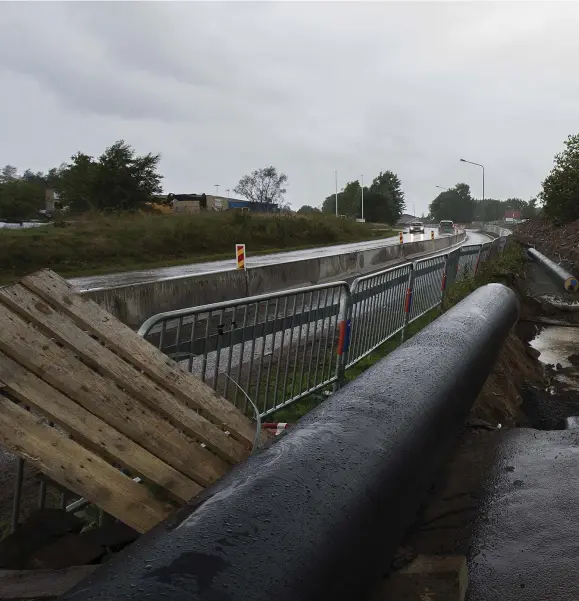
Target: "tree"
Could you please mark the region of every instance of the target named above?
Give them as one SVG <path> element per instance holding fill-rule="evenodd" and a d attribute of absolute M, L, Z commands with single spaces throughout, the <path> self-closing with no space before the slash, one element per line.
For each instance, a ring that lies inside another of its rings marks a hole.
<path fill-rule="evenodd" d="M 468 223 L 472 222 L 475 212 L 476 204 L 471 195 L 470 188 L 466 183 L 458 183 L 452 188 L 439 194 L 432 202 L 429 207 L 430 213 L 433 217 L 435 221 L 446 220 L 452 220 L 458 222 Z"/>
<path fill-rule="evenodd" d="M 5 165 L 2 169 L 0 173 L 0 182 L 4 183 L 13 180 L 17 178 L 17 168 L 11 165 Z"/>
<path fill-rule="evenodd" d="M 320 209 L 313 207 L 309 205 L 304 205 L 298 209 L 297 213 L 304 214 L 321 213 Z"/>
<path fill-rule="evenodd" d="M 72 158 L 72 162 L 56 172 L 51 170 L 50 177 L 63 205 L 68 205 L 73 211 L 100 211 L 133 210 L 141 207 L 152 200 L 153 196 L 161 192 L 161 176 L 157 171 L 160 155 L 147 154 L 143 156 L 137 156 L 133 148 L 122 140 L 108 147 L 96 162 L 91 156 L 78 152 Z"/>
<path fill-rule="evenodd" d="M 238 185 L 234 188 L 234 192 L 244 197 L 253 202 L 264 203 L 282 203 L 286 190 L 283 186 L 287 181 L 288 177 L 284 173 L 278 174 L 276 168 L 271 165 L 262 169 L 254 170 L 250 175 L 246 175 L 240 179 Z"/>
<path fill-rule="evenodd" d="M 543 208 L 545 215 L 558 222 L 568 222 L 579 219 L 579 134 L 571 135 L 564 143 L 566 149 L 556 155 L 554 161 L 555 165 L 543 182 L 541 192 L 539 196 L 543 203 Z"/>
<path fill-rule="evenodd" d="M 368 191 L 368 194 L 364 196 L 365 216 L 368 221 L 393 224 L 397 222 L 405 209 L 404 193 L 402 190 L 401 182 L 397 175 L 391 171 L 388 170 L 375 177 Z"/>

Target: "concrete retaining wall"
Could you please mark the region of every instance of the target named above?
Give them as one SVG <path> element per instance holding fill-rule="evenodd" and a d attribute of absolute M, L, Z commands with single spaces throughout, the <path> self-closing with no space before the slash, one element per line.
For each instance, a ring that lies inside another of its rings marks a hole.
<path fill-rule="evenodd" d="M 86 291 L 83 295 L 95 301 L 113 315 L 131 327 L 137 328 L 147 319 L 157 313 L 272 292 L 281 290 L 356 277 L 387 267 L 408 259 L 414 259 L 424 254 L 443 250 L 463 240 L 465 233 L 428 241 L 399 244 L 361 251 L 249 268 L 245 271 L 231 270 L 192 276 L 186 276 L 130 285 Z"/>
<path fill-rule="evenodd" d="M 485 232 L 493 234 L 497 236 L 508 236 L 512 233 L 511 230 L 503 228 L 499 226 L 490 224 L 483 224 L 481 229 Z"/>

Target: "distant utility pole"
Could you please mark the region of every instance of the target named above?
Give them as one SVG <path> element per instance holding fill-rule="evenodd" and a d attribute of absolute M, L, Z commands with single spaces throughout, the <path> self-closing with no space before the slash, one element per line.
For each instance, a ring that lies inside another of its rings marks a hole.
<path fill-rule="evenodd" d="M 230 193 L 230 189 L 226 189 L 226 191 L 228 199 L 229 199 Z"/>
<path fill-rule="evenodd" d="M 362 194 L 361 199 L 361 216 L 363 222 L 364 220 L 364 186 L 363 173 L 361 176 L 361 190 Z"/>
<path fill-rule="evenodd" d="M 216 189 L 216 196 L 220 195 L 219 194 L 219 189 L 220 185 L 219 184 L 215 184 L 217 185 L 214 185 Z"/>
<path fill-rule="evenodd" d="M 338 195 L 337 170 L 335 170 L 335 212 L 336 218 L 338 215 Z"/>

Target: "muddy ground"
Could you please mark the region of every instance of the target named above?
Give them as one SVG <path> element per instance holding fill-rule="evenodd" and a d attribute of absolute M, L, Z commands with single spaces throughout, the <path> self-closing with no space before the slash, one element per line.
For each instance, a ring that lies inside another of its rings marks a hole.
<path fill-rule="evenodd" d="M 510 428 L 531 428 L 537 430 L 565 430 L 567 418 L 579 415 L 579 313 L 568 308 L 576 302 L 573 298 L 561 293 L 552 281 L 533 263 L 529 263 L 512 285 L 521 300 L 521 319 L 505 343 L 497 363 L 476 402 L 455 450 L 441 474 L 421 515 L 402 546 L 392 568 L 396 570 L 410 562 L 419 554 L 436 555 L 465 555 L 470 561 L 480 550 L 473 547 L 473 533 L 489 476 L 487 469 L 500 437 Z"/>

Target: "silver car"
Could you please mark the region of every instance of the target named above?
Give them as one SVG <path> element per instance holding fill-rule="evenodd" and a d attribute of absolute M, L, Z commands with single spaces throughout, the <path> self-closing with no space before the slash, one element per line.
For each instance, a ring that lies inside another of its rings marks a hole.
<path fill-rule="evenodd" d="M 410 234 L 415 233 L 424 233 L 425 229 L 423 224 L 419 221 L 414 221 L 409 224 L 409 232 Z"/>

